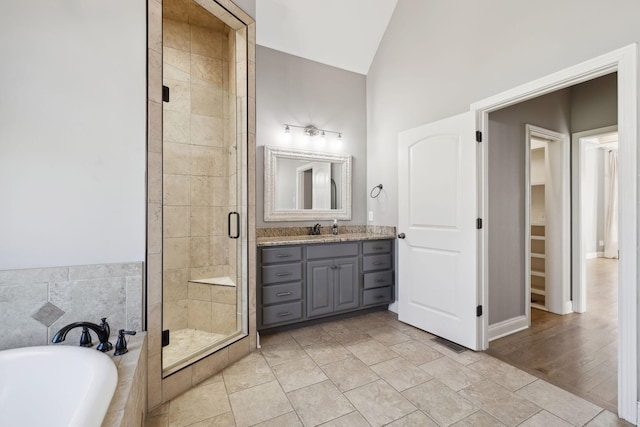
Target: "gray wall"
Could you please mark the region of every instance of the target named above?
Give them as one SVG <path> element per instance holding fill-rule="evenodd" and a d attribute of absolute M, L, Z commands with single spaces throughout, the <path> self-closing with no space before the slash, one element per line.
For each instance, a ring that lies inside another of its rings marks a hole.
<path fill-rule="evenodd" d="M 313 225 L 316 221 L 278 222 L 264 222 L 263 200 L 264 194 L 263 165 L 264 145 L 278 146 L 306 150 L 348 154 L 352 156 L 352 221 L 339 221 L 343 224 L 366 224 L 366 172 L 367 168 L 366 141 L 366 109 L 365 76 L 308 60 L 257 45 L 256 70 L 257 133 L 256 186 L 256 222 L 258 227 L 302 226 Z M 302 126 L 312 124 L 319 128 L 343 132 L 343 142 L 335 142 L 335 135 L 330 135 L 324 140 L 318 136 L 311 138 L 301 137 L 301 129 L 292 129 L 289 135 L 284 134 L 284 123 Z M 322 225 L 330 225 L 332 221 L 324 221 Z"/>
<path fill-rule="evenodd" d="M 0 56 L 2 60 L 2 78 L 0 82 L 0 192 L 2 198 L 0 213 L 0 270 L 73 265 L 141 261 L 145 259 L 146 184 L 145 180 L 146 122 L 146 5 L 143 1 L 73 2 L 30 0 L 4 3 L 0 15 Z"/>
<path fill-rule="evenodd" d="M 525 244 L 525 125 L 530 124 L 569 135 L 570 100 L 570 89 L 565 89 L 494 112 L 489 115 L 489 127 L 490 139 L 488 143 L 489 215 L 488 223 L 489 235 L 488 241 L 489 271 L 489 325 L 525 314 L 524 299 L 525 267 L 524 262 Z"/>
<path fill-rule="evenodd" d="M 255 19 L 256 19 L 256 0 L 233 0 L 234 3 L 250 16 Z"/>
<path fill-rule="evenodd" d="M 617 106 L 617 73 L 613 73 L 608 75 L 582 83 L 573 87 L 571 93 L 571 131 L 575 133 L 609 126 L 616 125 L 618 113 Z"/>
<path fill-rule="evenodd" d="M 369 201 L 369 209 L 376 211 L 374 224 L 393 225 L 397 224 L 397 133 L 401 131 L 469 110 L 471 103 L 640 40 L 640 26 L 636 23 L 640 12 L 640 2 L 633 0 L 616 0 L 609 2 L 594 0 L 542 0 L 529 7 L 523 3 L 506 0 L 488 0 L 480 2 L 465 0 L 399 0 L 367 76 L 367 137 L 367 189 L 383 182 L 385 196 Z M 608 31 L 576 31 L 580 24 L 593 22 Z"/>

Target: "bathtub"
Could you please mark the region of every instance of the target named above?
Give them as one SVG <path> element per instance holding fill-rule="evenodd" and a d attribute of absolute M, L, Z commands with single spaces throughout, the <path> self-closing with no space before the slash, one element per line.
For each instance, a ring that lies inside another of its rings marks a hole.
<path fill-rule="evenodd" d="M 51 345 L 47 346 L 27 347 L 0 351 L 0 426 L 61 426 L 85 427 L 100 426 L 106 413 L 117 384 L 117 369 L 110 357 L 94 349 L 64 345 Z"/>

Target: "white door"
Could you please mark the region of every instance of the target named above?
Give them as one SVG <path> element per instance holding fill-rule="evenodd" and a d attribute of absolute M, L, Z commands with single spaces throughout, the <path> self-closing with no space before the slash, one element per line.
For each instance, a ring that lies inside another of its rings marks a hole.
<path fill-rule="evenodd" d="M 480 322 L 476 310 L 478 305 L 477 242 L 477 196 L 475 123 L 474 116 L 469 112 L 399 133 L 399 216 L 399 265 L 398 280 L 399 320 L 474 350 L 481 349 L 477 339 Z"/>

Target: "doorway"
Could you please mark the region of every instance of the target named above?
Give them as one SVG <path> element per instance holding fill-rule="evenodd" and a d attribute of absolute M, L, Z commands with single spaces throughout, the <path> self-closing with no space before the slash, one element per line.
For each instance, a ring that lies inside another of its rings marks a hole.
<path fill-rule="evenodd" d="M 470 108 L 477 114 L 479 126 L 488 143 L 483 145 L 479 161 L 482 166 L 482 181 L 478 187 L 482 195 L 479 205 L 479 211 L 483 217 L 489 218 L 488 187 L 490 169 L 488 163 L 493 134 L 489 127 L 489 114 L 504 108 L 617 71 L 618 120 L 620 143 L 620 165 L 619 193 L 632 195 L 620 200 L 620 251 L 622 255 L 619 262 L 618 347 L 617 355 L 619 362 L 617 373 L 618 403 L 617 412 L 620 417 L 635 423 L 637 419 L 637 326 L 636 322 L 637 308 L 636 274 L 637 270 L 637 208 L 635 204 L 637 185 L 636 135 L 637 137 L 636 45 L 631 45 L 506 92 L 473 104 Z M 489 304 L 489 276 L 491 257 L 489 251 L 488 228 L 482 230 L 479 244 L 481 248 L 482 278 L 479 287 L 482 304 Z M 488 348 L 491 334 L 490 316 L 485 316 L 481 330 L 484 348 Z M 514 316 L 514 324 L 509 324 L 510 318 L 503 326 L 503 332 L 517 328 L 524 329 L 521 320 Z"/>
<path fill-rule="evenodd" d="M 617 321 L 607 317 L 600 322 L 596 312 L 583 319 L 578 315 L 567 317 L 561 316 L 572 312 L 570 268 L 571 264 L 570 211 L 571 197 L 568 180 L 570 175 L 569 137 L 572 127 L 599 120 L 617 121 L 617 110 L 603 100 L 603 93 L 594 91 L 594 87 L 605 88 L 615 107 L 616 89 L 616 74 L 610 74 L 538 97 L 491 113 L 489 130 L 502 128 L 503 132 L 492 132 L 490 155 L 506 146 L 512 150 L 500 160 L 521 165 L 510 169 L 489 159 L 489 164 L 493 169 L 489 184 L 489 213 L 491 218 L 498 216 L 494 212 L 508 200 L 520 213 L 512 210 L 512 217 L 499 217 L 500 223 L 490 220 L 490 242 L 500 233 L 500 247 L 490 244 L 489 256 L 496 259 L 512 256 L 517 259 L 524 256 L 524 270 L 511 263 L 505 268 L 490 262 L 490 312 L 490 321 L 502 313 L 494 313 L 491 295 L 498 285 L 503 285 L 501 295 L 525 288 L 524 307 L 529 329 L 490 342 L 489 353 L 530 373 L 614 411 L 616 403 L 616 343 Z M 522 175 L 525 179 L 524 185 L 518 183 L 509 195 L 495 194 L 495 179 L 515 180 Z M 520 222 L 518 215 L 524 215 L 523 244 L 515 233 Z M 604 311 L 608 295 L 603 295 L 601 301 L 595 301 L 599 311 Z M 585 193 L 594 193 L 585 180 Z M 528 121 L 540 124 L 544 127 L 521 123 Z M 587 109 L 593 112 L 587 117 L 581 113 Z M 601 390 L 608 389 L 606 396 L 598 395 Z M 514 281 L 507 281 L 507 274 L 513 275 Z M 609 387 L 598 387 L 605 381 Z M 590 170 L 586 166 L 581 169 L 585 173 Z M 612 313 L 617 318 L 615 306 Z"/>
<path fill-rule="evenodd" d="M 563 158 L 561 146 L 569 140 L 562 134 L 527 124 L 523 140 L 525 147 L 525 198 L 526 286 L 525 305 L 529 328 L 492 341 L 488 353 L 497 358 L 593 402 L 613 412 L 617 412 L 617 294 L 618 288 L 617 259 L 617 125 L 574 134 L 572 155 L 573 193 L 573 265 L 582 269 L 582 273 L 572 275 L 581 288 L 573 292 L 573 311 L 570 299 L 566 305 L 561 304 L 562 290 L 569 294 L 570 279 L 553 275 L 567 269 L 569 257 L 564 257 L 566 266 L 560 265 L 557 249 L 567 242 L 559 228 L 567 214 L 562 207 L 571 197 L 566 193 L 558 200 L 545 188 L 550 184 L 556 187 L 569 173 L 569 158 Z M 515 111 L 544 120 L 543 116 L 535 115 L 536 109 L 521 106 Z M 547 104 L 542 98 L 534 105 L 549 107 L 563 97 L 554 95 Z M 614 92 L 613 76 L 600 78 L 601 82 L 609 80 L 610 92 Z M 609 223 L 606 236 L 608 251 L 603 251 L 605 222 Z M 613 114 L 600 114 L 600 120 L 617 120 Z M 588 298 L 591 309 L 588 314 L 576 314 L 586 312 Z M 504 125 L 504 113 L 496 118 Z M 582 85 L 579 91 L 593 89 Z M 567 316 L 560 316 L 572 311 L 577 312 Z M 554 171 L 552 165 L 561 166 Z M 584 104 L 586 97 L 579 97 Z"/>
<path fill-rule="evenodd" d="M 618 144 L 618 126 L 610 126 L 572 134 L 572 192 L 573 196 L 572 201 L 572 245 L 574 249 L 572 257 L 572 281 L 573 311 L 580 313 L 587 311 L 587 259 L 606 257 L 617 260 L 619 247 L 618 228 Z M 613 168 L 610 162 L 616 163 Z"/>
<path fill-rule="evenodd" d="M 410 183 L 424 183 L 418 180 L 404 181 L 408 170 L 402 167 L 407 161 L 406 155 L 411 147 L 422 148 L 420 141 L 429 141 L 436 131 L 448 139 L 438 138 L 432 146 L 455 150 L 461 145 L 468 146 L 474 133 L 468 129 L 475 124 L 477 147 L 473 185 L 461 185 L 457 188 L 473 187 L 465 196 L 459 191 L 451 192 L 450 200 L 460 196 L 460 200 L 448 204 L 453 207 L 472 200 L 477 210 L 467 209 L 471 216 L 450 215 L 456 211 L 449 208 L 450 214 L 432 221 L 415 221 L 415 230 L 438 231 L 447 227 L 457 232 L 465 230 L 462 237 L 470 239 L 477 264 L 471 262 L 467 269 L 474 273 L 460 282 L 458 295 L 472 295 L 464 305 L 461 298 L 452 300 L 449 293 L 433 294 L 441 298 L 424 304 L 425 299 L 411 290 L 411 282 L 420 267 L 430 272 L 429 266 L 416 257 L 402 268 L 398 278 L 404 285 L 398 289 L 399 316 L 412 305 L 435 314 L 443 314 L 460 322 L 460 327 L 438 329 L 440 317 L 420 316 L 421 325 L 406 318 L 399 319 L 473 349 L 489 349 L 489 339 L 507 335 L 527 328 L 524 293 L 524 181 L 523 163 L 517 151 L 523 151 L 524 120 L 512 128 L 499 123 L 493 127 L 488 115 L 511 106 L 516 107 L 527 101 L 534 102 L 544 95 L 550 96 L 578 84 L 617 72 L 617 120 L 619 128 L 619 192 L 630 196 L 619 200 L 620 240 L 618 327 L 618 413 L 620 417 L 635 423 L 637 419 L 637 299 L 636 279 L 637 267 L 637 145 L 637 47 L 630 45 L 472 104 L 471 111 L 399 133 L 398 168 L 399 189 L 412 188 Z M 413 226 L 402 214 L 408 207 L 407 198 L 399 197 L 399 235 L 403 242 L 399 243 L 400 261 L 411 258 L 407 252 L 412 243 L 404 231 Z M 434 264 L 438 273 L 430 282 L 435 291 L 440 291 L 457 279 L 455 272 L 466 271 L 462 268 L 445 270 L 442 266 Z M 504 289 L 489 289 L 497 282 L 490 277 L 494 271 L 500 271 L 506 279 Z M 517 250 L 502 250 L 503 257 L 495 256 L 495 250 L 516 236 Z M 559 116 L 560 131 L 569 135 L 569 112 Z M 429 196 L 445 194 L 441 186 L 424 186 L 420 189 Z M 511 142 L 495 148 L 496 137 L 502 134 Z M 449 156 L 451 166 L 448 170 L 457 171 L 461 163 L 453 156 Z M 443 250 L 427 248 L 419 253 L 445 254 Z M 512 233 L 496 233 L 489 239 L 489 231 L 501 228 Z M 499 203 L 492 210 L 489 204 L 495 202 L 490 193 L 498 196 Z M 461 252 L 455 248 L 446 252 L 457 257 Z M 462 328 L 468 333 L 466 342 L 459 335 Z M 418 209 L 409 210 L 414 217 L 421 219 Z M 472 223 L 476 224 L 477 231 L 467 228 Z M 474 312 L 475 318 L 462 317 Z M 450 218 L 462 219 L 459 225 Z M 496 320 L 496 308 L 502 311 Z M 489 167 L 501 163 L 503 168 Z M 515 160 L 507 158 L 515 152 Z M 542 108 L 543 115 L 551 113 Z"/>
<path fill-rule="evenodd" d="M 568 135 L 526 123 L 525 128 L 525 236 L 525 313 L 531 325 L 531 307 L 561 315 L 571 312 L 570 291 L 570 193 L 569 176 L 570 156 Z M 565 94 L 567 99 L 571 98 L 570 92 Z"/>

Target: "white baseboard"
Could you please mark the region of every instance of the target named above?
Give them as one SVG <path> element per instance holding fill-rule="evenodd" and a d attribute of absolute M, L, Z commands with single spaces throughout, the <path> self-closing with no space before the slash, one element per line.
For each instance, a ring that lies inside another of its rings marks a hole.
<path fill-rule="evenodd" d="M 604 252 L 591 252 L 586 254 L 586 259 L 591 259 L 604 257 Z"/>
<path fill-rule="evenodd" d="M 494 324 L 488 326 L 488 340 L 491 341 L 520 331 L 528 328 L 529 325 L 527 317 L 523 315 Z"/>
<path fill-rule="evenodd" d="M 566 301 L 565 304 L 564 309 L 564 313 L 562 314 L 568 314 L 573 312 L 573 305 L 572 301 Z"/>
<path fill-rule="evenodd" d="M 398 312 L 398 302 L 396 301 L 392 302 L 394 303 L 389 304 L 388 309 L 388 310 L 393 312 L 397 314 Z"/>

